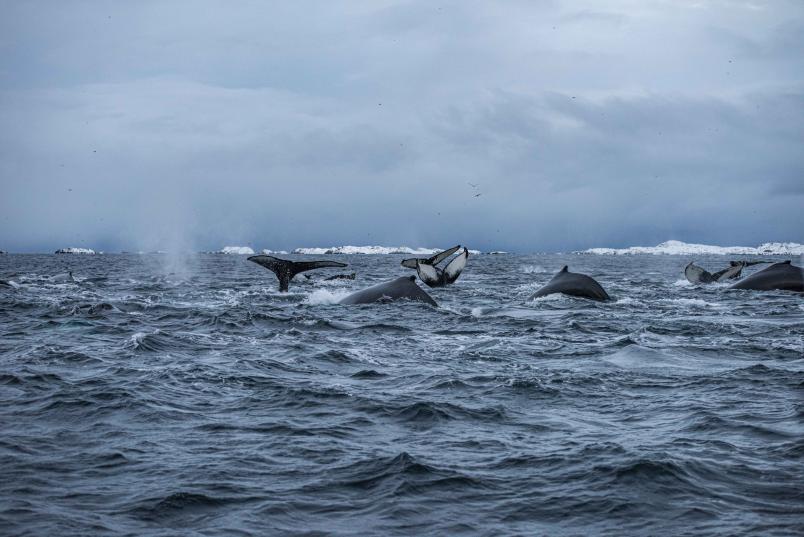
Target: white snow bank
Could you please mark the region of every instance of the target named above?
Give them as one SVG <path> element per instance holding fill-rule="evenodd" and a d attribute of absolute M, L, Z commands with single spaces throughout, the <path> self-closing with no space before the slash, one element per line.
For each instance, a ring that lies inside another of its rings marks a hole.
<path fill-rule="evenodd" d="M 431 255 L 443 250 L 442 249 L 426 248 L 412 248 L 405 246 L 396 247 L 376 246 L 355 246 L 348 245 L 344 246 L 321 247 L 303 248 L 296 248 L 292 253 L 297 254 L 321 255 L 328 254 L 366 254 L 371 255 L 394 254 Z"/>
<path fill-rule="evenodd" d="M 86 248 L 68 247 L 70 248 L 65 248 L 59 249 L 54 252 L 57 254 L 93 254 L 97 253 L 94 250 Z"/>
<path fill-rule="evenodd" d="M 220 250 L 220 253 L 225 254 L 249 255 L 253 255 L 255 253 L 253 249 L 249 247 L 245 246 L 226 246 Z"/>
<path fill-rule="evenodd" d="M 636 246 L 622 249 L 606 248 L 591 248 L 578 253 L 583 253 L 599 255 L 632 255 L 641 254 L 664 255 L 804 255 L 804 245 L 792 242 L 784 243 L 777 242 L 765 243 L 757 247 L 732 246 L 728 247 L 698 244 L 692 244 L 674 240 L 670 240 L 653 247 Z"/>
<path fill-rule="evenodd" d="M 348 246 L 319 247 L 309 248 L 295 248 L 292 253 L 297 254 L 319 255 L 332 254 L 363 254 L 376 255 L 395 254 L 418 255 L 432 255 L 445 250 L 445 248 L 412 248 L 405 246 L 392 247 L 380 246 Z M 475 250 L 468 250 L 471 255 L 477 255 L 482 252 Z"/>

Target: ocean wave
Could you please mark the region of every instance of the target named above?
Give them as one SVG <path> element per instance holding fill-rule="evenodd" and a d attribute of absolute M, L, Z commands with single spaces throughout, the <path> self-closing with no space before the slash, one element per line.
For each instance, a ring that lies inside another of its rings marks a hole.
<path fill-rule="evenodd" d="M 482 421 L 492 421 L 496 423 L 503 423 L 507 417 L 505 411 L 500 408 L 490 407 L 475 409 L 452 403 L 428 401 L 421 401 L 397 407 L 386 407 L 384 413 L 390 416 L 407 422 L 412 425 L 424 425 L 431 426 L 443 421 L 447 421 L 468 419 Z"/>
<path fill-rule="evenodd" d="M 151 520 L 158 520 L 183 514 L 206 511 L 223 507 L 233 500 L 226 498 L 218 498 L 199 493 L 180 491 L 161 497 L 155 497 L 143 500 L 140 505 L 130 511 L 140 518 Z"/>
<path fill-rule="evenodd" d="M 528 274 L 539 274 L 551 272 L 544 267 L 540 265 L 523 265 L 521 269 L 523 273 Z"/>
<path fill-rule="evenodd" d="M 442 469 L 422 462 L 406 452 L 402 452 L 392 457 L 380 457 L 362 461 L 335 470 L 327 483 L 310 487 L 314 489 L 328 489 L 337 488 L 356 489 L 362 493 L 366 491 L 394 496 L 410 493 L 422 493 L 428 490 L 438 489 L 453 490 L 457 487 L 483 488 L 482 482 L 470 476 L 451 470 Z"/>
<path fill-rule="evenodd" d="M 702 299 L 692 298 L 673 298 L 671 299 L 661 299 L 661 302 L 683 306 L 696 307 L 709 307 L 711 308 L 720 306 L 719 304 L 713 303 L 708 302 Z"/>

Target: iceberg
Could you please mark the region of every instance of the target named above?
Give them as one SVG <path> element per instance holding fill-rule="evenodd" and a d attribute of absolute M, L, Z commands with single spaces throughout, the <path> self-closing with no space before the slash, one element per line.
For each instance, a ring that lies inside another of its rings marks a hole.
<path fill-rule="evenodd" d="M 445 248 L 411 248 L 407 246 L 390 247 L 374 245 L 375 246 L 354 246 L 349 245 L 345 246 L 298 248 L 294 249 L 292 253 L 297 254 L 315 255 L 338 254 L 346 254 L 351 255 L 355 254 L 378 255 L 396 254 L 415 255 L 431 255 L 445 250 Z M 475 255 L 480 254 L 480 251 L 474 250 L 469 250 L 469 253 Z"/>
<path fill-rule="evenodd" d="M 263 254 L 268 255 L 280 254 L 278 255 L 286 255 L 289 253 L 288 252 L 284 250 L 276 251 L 268 249 L 264 249 L 260 252 Z"/>
<path fill-rule="evenodd" d="M 405 246 L 396 247 L 376 246 L 355 246 L 348 245 L 344 246 L 297 248 L 293 250 L 294 254 L 320 255 L 331 254 L 360 254 L 373 255 L 396 254 L 423 255 L 431 255 L 443 250 L 432 248 L 412 248 Z"/>
<path fill-rule="evenodd" d="M 721 246 L 687 243 L 675 240 L 670 240 L 653 247 L 637 246 L 619 249 L 611 248 L 592 248 L 575 253 L 602 255 L 637 255 L 641 254 L 662 255 L 804 255 L 804 244 L 789 242 L 769 242 L 756 247 L 736 246 L 725 247 Z"/>
<path fill-rule="evenodd" d="M 97 253 L 94 250 L 86 248 L 68 247 L 70 248 L 62 248 L 55 251 L 55 254 L 93 254 Z"/>
<path fill-rule="evenodd" d="M 245 246 L 226 246 L 219 251 L 219 253 L 224 254 L 248 255 L 252 255 L 255 253 L 253 249 L 249 247 Z"/>

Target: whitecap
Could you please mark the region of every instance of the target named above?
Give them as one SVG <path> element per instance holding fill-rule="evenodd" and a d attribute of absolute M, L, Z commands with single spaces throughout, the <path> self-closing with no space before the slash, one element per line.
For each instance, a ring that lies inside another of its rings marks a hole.
<path fill-rule="evenodd" d="M 529 274 L 540 273 L 546 273 L 549 271 L 540 265 L 523 265 L 521 269 L 523 273 Z"/>
<path fill-rule="evenodd" d="M 350 294 L 350 291 L 346 290 L 341 290 L 333 291 L 326 289 L 317 289 L 310 294 L 304 301 L 305 304 L 312 305 L 318 305 L 335 304 Z"/>
<path fill-rule="evenodd" d="M 701 299 L 683 298 L 676 298 L 674 299 L 663 299 L 660 301 L 667 303 L 671 303 L 680 305 L 684 306 L 703 307 L 716 307 L 717 304 L 707 302 Z"/>

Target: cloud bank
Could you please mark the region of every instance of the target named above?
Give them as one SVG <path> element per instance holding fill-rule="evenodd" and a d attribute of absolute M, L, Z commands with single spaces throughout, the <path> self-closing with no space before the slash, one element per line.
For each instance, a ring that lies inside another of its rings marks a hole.
<path fill-rule="evenodd" d="M 699 243 L 744 244 L 804 240 L 804 3 L 779 1 L 643 2 L 622 0 L 607 2 L 384 2 L 370 3 L 78 2 L 5 3 L 0 11 L 0 248 L 12 251 L 47 251 L 67 245 L 100 249 L 217 249 L 226 244 L 248 244 L 257 249 L 340 244 L 445 245 L 461 242 L 474 248 L 516 251 L 573 250 L 603 245 L 655 244 L 670 238 Z"/>

